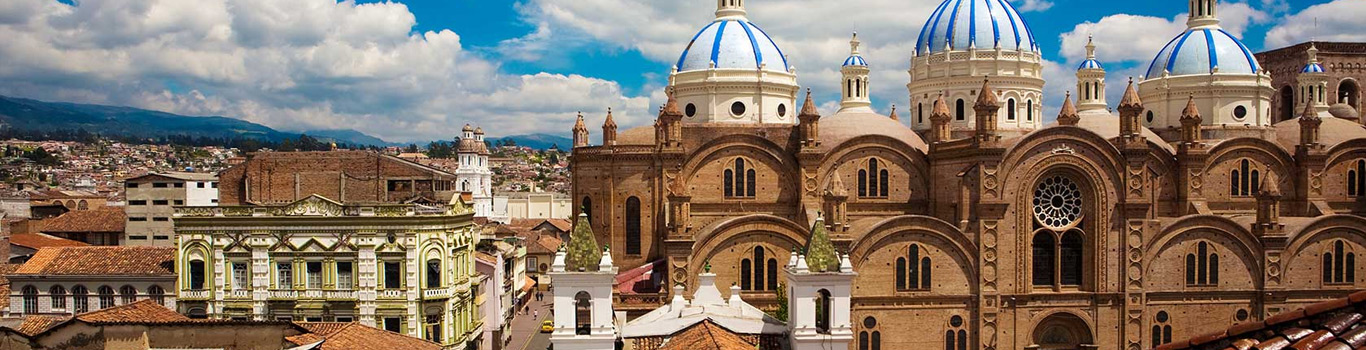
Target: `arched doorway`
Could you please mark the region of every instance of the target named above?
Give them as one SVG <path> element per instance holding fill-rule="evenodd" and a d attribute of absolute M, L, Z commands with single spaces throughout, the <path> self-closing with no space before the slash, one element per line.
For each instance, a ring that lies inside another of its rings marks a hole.
<path fill-rule="evenodd" d="M 1032 333 L 1031 344 L 1025 349 L 1038 350 L 1073 350 L 1096 349 L 1091 331 L 1085 322 L 1077 316 L 1069 313 L 1059 313 L 1049 316 L 1037 324 Z"/>
<path fill-rule="evenodd" d="M 1280 104 L 1280 117 L 1277 121 L 1282 121 L 1294 118 L 1295 114 L 1294 108 L 1295 104 L 1295 96 L 1293 88 L 1287 85 L 1280 89 L 1280 96 L 1279 100 Z"/>
<path fill-rule="evenodd" d="M 1360 105 L 1358 104 L 1360 95 L 1359 87 L 1354 80 L 1347 79 L 1341 82 L 1338 88 L 1338 102 L 1347 104 L 1355 109 L 1359 109 Z"/>

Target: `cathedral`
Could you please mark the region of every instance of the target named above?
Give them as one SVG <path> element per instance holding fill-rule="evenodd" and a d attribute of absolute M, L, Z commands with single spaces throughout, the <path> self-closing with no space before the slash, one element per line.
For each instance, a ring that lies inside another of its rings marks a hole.
<path fill-rule="evenodd" d="M 744 0 L 716 0 L 716 17 L 693 37 L 669 72 L 668 99 L 653 125 L 619 131 L 609 112 L 602 126 L 600 145 L 591 145 L 583 116 L 575 126 L 572 165 L 575 216 L 584 214 L 598 242 L 611 247 L 607 259 L 622 271 L 649 271 L 643 276 L 617 276 L 613 304 L 619 318 L 637 318 L 680 294 L 692 299 L 705 275 L 709 299 L 739 298 L 756 308 L 775 313 L 791 292 L 786 268 L 819 228 L 854 271 L 846 324 L 829 326 L 852 331 L 849 350 L 908 349 L 1146 349 L 1346 295 L 1366 285 L 1357 276 L 1355 252 L 1366 247 L 1366 133 L 1354 107 L 1358 97 L 1324 92 L 1338 87 L 1339 79 L 1309 44 L 1292 82 L 1276 81 L 1239 39 L 1220 28 L 1217 0 L 1189 0 L 1189 25 L 1156 55 L 1143 77 L 1115 81 L 1099 63 L 1105 49 L 1090 42 L 1069 96 L 1043 96 L 1043 50 L 1022 15 L 1004 0 L 946 0 L 930 14 L 911 53 L 905 116 L 879 114 L 871 106 L 869 69 L 856 34 L 841 68 L 839 111 L 821 116 L 777 42 L 747 18 Z M 1055 123 L 1047 123 L 1042 115 L 1044 99 L 1065 100 Z M 1106 100 L 1107 89 L 1125 90 L 1117 105 Z"/>

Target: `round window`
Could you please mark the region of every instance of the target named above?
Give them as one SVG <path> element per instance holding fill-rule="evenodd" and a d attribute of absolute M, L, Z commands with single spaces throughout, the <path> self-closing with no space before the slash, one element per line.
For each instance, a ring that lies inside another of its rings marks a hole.
<path fill-rule="evenodd" d="M 731 111 L 734 116 L 742 116 L 746 110 L 746 106 L 741 102 L 737 102 L 739 101 L 733 103 L 731 107 Z"/>
<path fill-rule="evenodd" d="M 950 322 L 950 326 L 954 327 L 958 327 L 962 326 L 963 322 L 963 320 L 961 316 L 956 315 L 951 318 Z"/>
<path fill-rule="evenodd" d="M 876 319 L 870 316 L 871 317 L 866 317 L 863 321 L 864 328 L 867 329 L 871 329 L 875 327 L 876 327 L 877 323 Z"/>
<path fill-rule="evenodd" d="M 1154 120 L 1154 114 L 1152 111 L 1148 111 L 1146 114 L 1146 119 L 1148 123 L 1152 123 Z"/>
<path fill-rule="evenodd" d="M 695 116 L 696 112 L 697 112 L 696 107 L 694 104 L 690 103 L 685 106 L 685 113 L 687 117 L 691 117 Z"/>
<path fill-rule="evenodd" d="M 778 111 L 778 115 L 781 117 L 785 117 L 787 112 L 787 107 L 783 104 L 779 104 L 777 111 Z"/>
<path fill-rule="evenodd" d="M 1062 176 L 1054 176 L 1045 179 L 1039 183 L 1034 193 L 1033 210 L 1036 220 L 1041 224 L 1051 229 L 1058 230 L 1068 229 L 1078 221 L 1082 215 L 1081 211 L 1082 197 L 1079 187 L 1071 180 Z"/>
<path fill-rule="evenodd" d="M 1234 117 L 1240 120 L 1243 119 L 1247 116 L 1248 112 L 1246 107 L 1242 106 L 1237 106 L 1234 110 Z"/>
<path fill-rule="evenodd" d="M 1169 316 L 1166 311 L 1161 311 L 1157 313 L 1156 317 L 1156 321 L 1159 322 L 1167 322 L 1169 318 Z"/>
<path fill-rule="evenodd" d="M 1237 321 L 1246 321 L 1249 317 L 1249 312 L 1245 309 L 1239 309 L 1236 314 L 1236 317 Z"/>

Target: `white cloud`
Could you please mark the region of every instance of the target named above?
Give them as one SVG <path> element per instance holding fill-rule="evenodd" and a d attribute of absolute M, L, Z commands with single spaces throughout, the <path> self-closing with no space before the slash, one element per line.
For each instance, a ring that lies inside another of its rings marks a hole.
<path fill-rule="evenodd" d="M 1052 1 L 1042 0 L 1012 0 L 1011 2 L 1019 3 L 1023 1 L 1023 4 L 1017 6 L 1017 10 L 1021 12 L 1041 12 L 1046 11 L 1051 8 L 1054 4 Z"/>
<path fill-rule="evenodd" d="M 49 0 L 8 0 L 0 2 L 0 61 L 0 94 L 54 100 L 136 106 L 178 113 L 237 117 L 286 130 L 352 128 L 393 141 L 416 141 L 451 138 L 463 123 L 484 124 L 495 135 L 540 132 L 564 134 L 579 109 L 595 115 L 609 106 L 616 107 L 618 121 L 631 122 L 653 116 L 648 97 L 627 97 L 616 82 L 575 75 L 540 74 L 520 76 L 499 73 L 499 65 L 464 48 L 459 35 L 448 30 L 414 33 L 415 16 L 400 3 L 357 4 L 351 1 L 317 0 L 84 0 L 74 7 Z M 551 34 L 539 31 L 516 43 L 526 47 Z"/>
<path fill-rule="evenodd" d="M 1366 0 L 1335 0 L 1327 3 L 1311 6 L 1298 13 L 1281 18 L 1278 25 L 1267 31 L 1265 47 L 1269 49 L 1283 47 L 1310 40 L 1333 41 L 1366 41 L 1366 23 L 1361 20 L 1366 17 Z"/>
<path fill-rule="evenodd" d="M 1145 62 L 1152 59 L 1172 38 L 1186 29 L 1187 13 L 1182 13 L 1170 18 L 1165 18 L 1127 14 L 1116 14 L 1107 16 L 1095 22 L 1086 21 L 1075 26 L 1073 30 L 1062 34 L 1060 52 L 1067 63 L 1077 63 L 1085 58 L 1085 47 L 1088 35 L 1093 35 L 1097 48 L 1098 58 L 1104 62 Z M 1252 7 L 1246 3 L 1221 2 L 1218 9 L 1222 27 L 1231 34 L 1238 37 L 1252 24 L 1265 22 L 1271 19 L 1269 15 Z"/>

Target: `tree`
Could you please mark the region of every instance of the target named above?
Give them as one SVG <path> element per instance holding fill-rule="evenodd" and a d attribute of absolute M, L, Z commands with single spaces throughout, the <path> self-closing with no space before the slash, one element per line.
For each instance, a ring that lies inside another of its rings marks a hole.
<path fill-rule="evenodd" d="M 777 289 L 775 302 L 778 306 L 772 315 L 774 318 L 787 323 L 788 317 L 788 300 L 787 289 L 784 283 L 779 282 Z"/>

